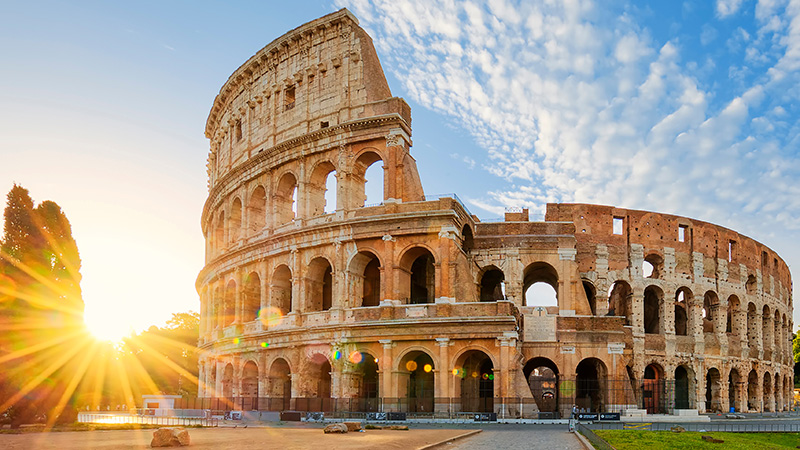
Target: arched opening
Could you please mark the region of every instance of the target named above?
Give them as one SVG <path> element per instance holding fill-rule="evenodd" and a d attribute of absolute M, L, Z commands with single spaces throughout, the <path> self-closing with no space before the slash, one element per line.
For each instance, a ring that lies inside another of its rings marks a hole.
<path fill-rule="evenodd" d="M 228 224 L 229 228 L 228 236 L 231 243 L 235 242 L 239 240 L 241 236 L 242 222 L 242 202 L 238 197 L 234 199 L 231 210 Z"/>
<path fill-rule="evenodd" d="M 658 334 L 662 332 L 662 328 L 660 324 L 661 320 L 661 306 L 663 302 L 663 291 L 656 286 L 648 286 L 644 292 L 644 329 L 645 333 L 654 334 Z"/>
<path fill-rule="evenodd" d="M 269 409 L 275 411 L 281 411 L 291 409 L 290 401 L 292 396 L 292 381 L 290 368 L 286 360 L 279 358 L 272 363 L 269 373 Z"/>
<path fill-rule="evenodd" d="M 235 320 L 236 296 L 236 291 L 237 287 L 235 282 L 232 280 L 228 282 L 225 290 L 224 299 L 223 321 L 223 325 L 226 326 L 233 324 Z"/>
<path fill-rule="evenodd" d="M 276 313 L 282 317 L 292 311 L 292 273 L 288 266 L 282 264 L 277 267 L 273 274 L 271 288 L 271 303 Z"/>
<path fill-rule="evenodd" d="M 629 284 L 624 281 L 616 281 L 611 287 L 609 291 L 609 309 L 607 315 L 610 316 L 618 316 L 625 317 L 624 325 L 631 325 L 631 312 L 632 290 Z"/>
<path fill-rule="evenodd" d="M 605 386 L 607 370 L 604 363 L 600 360 L 595 358 L 586 358 L 579 363 L 576 369 L 576 387 L 575 402 L 577 407 L 593 412 L 604 412 L 605 396 Z"/>
<path fill-rule="evenodd" d="M 753 368 L 748 375 L 748 385 L 747 389 L 748 395 L 748 403 L 747 407 L 749 411 L 758 410 L 762 400 L 758 398 L 758 390 L 759 378 L 756 371 Z"/>
<path fill-rule="evenodd" d="M 751 274 L 749 274 L 745 284 L 745 287 L 746 293 L 751 295 L 756 293 L 757 287 L 757 280 L 755 276 Z"/>
<path fill-rule="evenodd" d="M 248 322 L 258 319 L 261 300 L 261 280 L 257 272 L 252 272 L 246 277 L 243 299 L 244 304 L 243 311 L 243 322 Z"/>
<path fill-rule="evenodd" d="M 488 355 L 481 351 L 474 350 L 464 353 L 457 361 L 453 373 L 460 378 L 459 389 L 460 387 L 461 412 L 492 412 L 494 408 L 494 379 L 493 364 Z"/>
<path fill-rule="evenodd" d="M 705 394 L 706 404 L 706 412 L 722 412 L 722 406 L 720 393 L 721 391 L 721 375 L 717 368 L 712 368 L 707 371 L 706 380 L 706 390 Z"/>
<path fill-rule="evenodd" d="M 408 251 L 402 259 L 401 267 L 408 267 L 408 293 L 411 304 L 416 304 L 433 303 L 435 298 L 435 269 L 434 265 L 435 261 L 433 255 L 426 249 L 419 246 Z"/>
<path fill-rule="evenodd" d="M 731 368 L 729 375 L 728 386 L 729 403 L 729 408 L 733 408 L 737 412 L 742 412 L 741 409 L 742 409 L 737 397 L 742 383 L 740 374 L 738 372 L 735 368 Z"/>
<path fill-rule="evenodd" d="M 774 410 L 772 400 L 773 402 L 772 393 L 772 387 L 771 376 L 769 372 L 765 372 L 763 378 L 763 412 L 773 412 Z"/>
<path fill-rule="evenodd" d="M 461 243 L 461 247 L 464 252 L 467 253 L 474 247 L 474 239 L 471 227 L 466 223 L 462 228 L 461 236 L 462 238 Z"/>
<path fill-rule="evenodd" d="M 592 315 L 597 315 L 596 289 L 594 285 L 590 280 L 582 280 L 582 284 L 590 309 Z"/>
<path fill-rule="evenodd" d="M 481 277 L 480 286 L 480 302 L 491 302 L 505 299 L 505 290 L 504 275 L 502 271 L 493 266 L 491 266 L 484 271 Z"/>
<path fill-rule="evenodd" d="M 308 212 L 310 217 L 314 217 L 336 211 L 336 170 L 333 164 L 326 161 L 315 166 L 312 172 L 308 183 L 305 188 L 307 190 Z"/>
<path fill-rule="evenodd" d="M 676 294 L 676 299 L 674 307 L 675 333 L 677 335 L 685 336 L 688 335 L 688 302 L 691 297 L 691 292 L 686 288 L 680 288 Z"/>
<path fill-rule="evenodd" d="M 544 262 L 536 262 L 527 266 L 523 273 L 523 280 L 524 302 L 525 306 L 531 306 L 558 307 L 558 299 L 557 295 L 558 281 L 558 273 L 552 266 Z"/>
<path fill-rule="evenodd" d="M 434 406 L 434 391 L 435 387 L 434 366 L 432 358 L 426 353 L 419 351 L 413 351 L 403 357 L 398 367 L 400 378 L 400 387 L 401 397 L 406 399 L 408 412 L 419 413 L 432 413 Z"/>
<path fill-rule="evenodd" d="M 728 310 L 726 324 L 726 333 L 736 337 L 740 336 L 741 329 L 741 325 L 740 320 L 737 316 L 737 312 L 739 311 L 740 307 L 740 302 L 737 296 L 731 295 L 728 299 Z"/>
<path fill-rule="evenodd" d="M 307 280 L 308 306 L 307 311 L 322 311 L 329 310 L 332 306 L 332 269 L 331 265 L 327 259 L 323 257 L 316 257 L 309 263 Z"/>
<path fill-rule="evenodd" d="M 354 189 L 355 201 L 354 205 L 357 207 L 368 205 L 379 204 L 385 199 L 384 194 L 384 171 L 382 162 L 380 157 L 376 152 L 368 151 L 363 153 L 356 159 L 356 163 L 354 167 L 354 180 L 364 180 L 359 184 L 361 189 Z"/>
<path fill-rule="evenodd" d="M 355 365 L 354 371 L 358 379 L 359 411 L 368 412 L 378 411 L 379 407 L 379 390 L 378 359 L 368 353 L 363 352 L 358 354 L 357 359 L 351 358 L 349 362 Z"/>
<path fill-rule="evenodd" d="M 690 389 L 693 382 L 693 377 L 689 377 L 694 373 L 691 370 L 684 366 L 678 366 L 675 371 L 675 409 L 691 409 L 690 396 Z"/>
<path fill-rule="evenodd" d="M 276 188 L 274 200 L 275 214 L 274 214 L 276 225 L 280 225 L 288 223 L 295 219 L 297 210 L 297 178 L 291 173 L 285 173 L 280 179 Z"/>
<path fill-rule="evenodd" d="M 555 363 L 549 359 L 541 357 L 537 357 L 528 361 L 523 368 L 523 372 L 528 383 L 529 388 L 539 411 L 546 414 L 551 418 L 558 418 L 557 416 L 560 398 L 559 379 L 559 372 Z"/>
<path fill-rule="evenodd" d="M 712 291 L 707 291 L 704 296 L 704 300 L 703 307 L 701 311 L 703 333 L 714 333 L 716 330 L 716 315 L 719 314 L 719 301 L 716 293 Z"/>
<path fill-rule="evenodd" d="M 232 402 L 233 392 L 233 378 L 234 370 L 232 364 L 227 364 L 223 370 L 222 387 L 222 395 L 227 402 Z"/>
<path fill-rule="evenodd" d="M 248 203 L 247 212 L 247 218 L 249 225 L 250 235 L 258 234 L 265 227 L 266 219 L 266 192 L 263 186 L 258 186 L 251 195 Z"/>
<path fill-rule="evenodd" d="M 242 386 L 241 390 L 242 404 L 241 406 L 243 410 L 258 410 L 258 404 L 259 391 L 258 382 L 258 368 L 255 362 L 249 360 L 245 365 L 242 372 Z"/>
<path fill-rule="evenodd" d="M 654 363 L 648 365 L 645 369 L 642 389 L 643 409 L 646 409 L 648 414 L 662 414 L 666 413 L 665 379 L 663 368 L 659 365 Z"/>
<path fill-rule="evenodd" d="M 643 264 L 643 277 L 656 279 L 661 278 L 663 271 L 663 259 L 660 255 L 656 254 L 650 254 L 645 257 Z"/>
<path fill-rule="evenodd" d="M 352 296 L 361 301 L 357 303 L 358 306 L 367 307 L 379 306 L 381 293 L 381 277 L 380 262 L 376 255 L 368 251 L 361 251 L 351 259 L 349 266 L 349 271 L 352 281 Z"/>

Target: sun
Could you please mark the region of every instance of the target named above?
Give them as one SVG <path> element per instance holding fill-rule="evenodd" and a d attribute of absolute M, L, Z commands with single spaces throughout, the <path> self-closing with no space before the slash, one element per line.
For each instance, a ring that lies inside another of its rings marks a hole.
<path fill-rule="evenodd" d="M 94 317 L 87 314 L 84 319 L 87 328 L 91 335 L 100 341 L 119 342 L 124 338 L 132 334 L 133 330 L 131 327 L 117 320 L 110 319 L 106 317 Z"/>

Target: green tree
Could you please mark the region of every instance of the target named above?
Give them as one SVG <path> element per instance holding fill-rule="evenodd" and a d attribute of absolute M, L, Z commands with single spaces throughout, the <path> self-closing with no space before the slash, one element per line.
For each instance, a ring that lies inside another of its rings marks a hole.
<path fill-rule="evenodd" d="M 71 377 L 75 376 L 75 363 L 69 357 L 78 353 L 86 344 L 83 323 L 83 303 L 80 293 L 80 260 L 69 222 L 55 202 L 44 202 L 36 208 L 27 190 L 15 184 L 8 194 L 4 216 L 3 237 L 0 243 L 0 329 L 4 331 L 0 336 L 0 413 L 15 426 L 46 416 L 51 423 L 64 411 L 71 411 L 67 389 Z"/>

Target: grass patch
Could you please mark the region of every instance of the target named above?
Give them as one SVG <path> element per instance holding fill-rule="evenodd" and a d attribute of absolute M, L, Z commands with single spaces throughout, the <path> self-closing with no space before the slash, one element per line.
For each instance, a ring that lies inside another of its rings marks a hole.
<path fill-rule="evenodd" d="M 618 450 L 641 450 L 645 448 L 656 448 L 660 450 L 684 449 L 688 450 L 703 449 L 748 450 L 793 449 L 800 445 L 800 433 L 742 433 L 720 432 L 689 432 L 677 433 L 669 431 L 627 430 L 594 430 L 594 432 Z M 705 435 L 725 441 L 721 444 L 709 443 L 700 438 Z"/>

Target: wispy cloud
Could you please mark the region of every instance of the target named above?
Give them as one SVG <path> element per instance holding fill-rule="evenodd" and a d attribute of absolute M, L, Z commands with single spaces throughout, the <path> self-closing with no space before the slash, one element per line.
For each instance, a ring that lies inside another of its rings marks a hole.
<path fill-rule="evenodd" d="M 728 44 L 751 50 L 728 69 L 739 88 L 723 90 L 715 80 L 696 78 L 703 75 L 696 62 L 685 60 L 686 49 L 680 39 L 658 42 L 622 8 L 613 11 L 600 2 L 526 2 L 493 1 L 477 2 L 377 0 L 373 2 L 339 0 L 353 10 L 373 36 L 383 57 L 388 57 L 387 69 L 395 72 L 407 94 L 417 102 L 460 123 L 487 152 L 487 161 L 476 163 L 506 181 L 504 186 L 480 201 L 488 211 L 491 204 L 502 206 L 527 205 L 541 213 L 545 201 L 586 201 L 684 214 L 733 226 L 747 220 L 752 225 L 766 221 L 791 229 L 800 229 L 800 213 L 797 106 L 800 93 L 800 2 L 760 1 L 756 4 L 755 36 L 738 27 Z M 719 2 L 716 14 L 728 17 L 746 7 L 739 1 Z M 716 32 L 711 26 L 696 30 L 698 39 L 710 44 Z M 761 61 L 761 67 L 751 68 L 743 58 Z M 700 61 L 713 73 L 714 60 Z"/>

